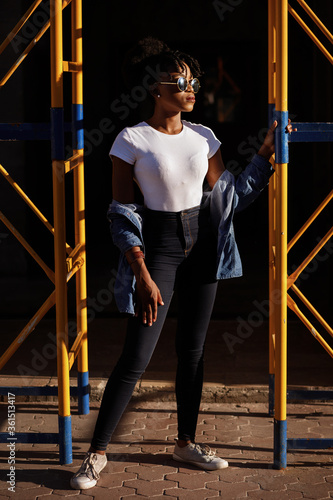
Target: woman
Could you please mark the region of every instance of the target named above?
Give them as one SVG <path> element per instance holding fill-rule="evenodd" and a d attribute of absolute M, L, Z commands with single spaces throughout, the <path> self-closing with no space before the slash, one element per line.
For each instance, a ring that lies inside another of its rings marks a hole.
<path fill-rule="evenodd" d="M 171 50 L 162 42 L 149 38 L 139 42 L 137 52 L 131 57 L 127 72 L 131 77 L 131 85 L 147 81 L 147 75 L 157 75 L 149 88 L 154 105 L 153 114 L 148 120 L 124 129 L 117 137 L 110 151 L 113 163 L 113 200 L 109 212 L 113 240 L 121 251 L 118 283 L 115 290 L 118 305 L 121 311 L 134 314 L 129 319 L 124 350 L 106 386 L 90 448 L 79 471 L 71 480 L 71 487 L 78 489 L 86 489 L 94 486 L 107 462 L 105 451 L 117 424 L 130 399 L 136 383 L 147 367 L 159 337 L 174 290 L 178 291 L 179 309 L 176 343 L 178 362 L 176 381 L 178 432 L 173 458 L 178 461 L 193 464 L 206 470 L 222 469 L 228 466 L 228 462 L 218 457 L 208 447 L 195 444 L 195 434 L 202 389 L 204 343 L 216 293 L 217 279 L 240 276 L 241 264 L 233 234 L 232 217 L 235 210 L 250 203 L 267 184 L 272 171 L 269 159 L 274 151 L 273 133 L 277 123 L 272 125 L 259 152 L 237 181 L 224 167 L 220 150 L 220 142 L 209 128 L 182 120 L 181 113 L 192 111 L 200 85 L 198 78 L 201 74 L 198 62 L 189 55 Z M 134 202 L 134 180 L 139 186 L 144 198 L 144 211 Z M 205 178 L 213 192 L 203 199 L 203 182 Z"/>

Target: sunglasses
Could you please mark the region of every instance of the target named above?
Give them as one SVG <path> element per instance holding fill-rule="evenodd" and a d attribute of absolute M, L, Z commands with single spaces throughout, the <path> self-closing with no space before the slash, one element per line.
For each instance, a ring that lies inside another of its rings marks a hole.
<path fill-rule="evenodd" d="M 184 77 L 180 76 L 175 82 L 169 82 L 161 81 L 157 83 L 164 84 L 176 84 L 181 92 L 183 92 L 187 90 L 189 84 L 192 88 L 194 93 L 198 92 L 200 88 L 200 83 L 198 79 L 197 78 L 193 78 L 193 79 L 189 81 Z"/>

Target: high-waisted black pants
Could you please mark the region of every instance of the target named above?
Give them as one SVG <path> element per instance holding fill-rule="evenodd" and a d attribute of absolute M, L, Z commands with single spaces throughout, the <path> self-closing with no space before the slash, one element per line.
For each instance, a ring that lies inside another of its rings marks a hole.
<path fill-rule="evenodd" d="M 189 439 L 194 442 L 203 382 L 203 360 L 205 340 L 215 298 L 217 285 L 215 278 L 216 254 L 216 240 L 210 228 L 207 213 L 195 207 L 181 212 L 163 212 L 146 210 L 143 231 L 146 254 L 146 264 L 152 278 L 160 289 L 164 305 L 159 307 L 156 322 L 150 327 L 143 324 L 141 316 L 129 318 L 126 338 L 122 354 L 109 379 L 105 389 L 91 445 L 98 450 L 105 450 L 118 423 L 131 397 L 137 381 L 144 372 L 154 351 L 164 323 L 174 290 L 177 289 L 178 301 L 178 323 L 176 335 L 176 352 L 178 360 L 176 379 L 176 390 L 178 421 L 178 438 Z M 173 345 L 165 356 L 173 356 Z"/>

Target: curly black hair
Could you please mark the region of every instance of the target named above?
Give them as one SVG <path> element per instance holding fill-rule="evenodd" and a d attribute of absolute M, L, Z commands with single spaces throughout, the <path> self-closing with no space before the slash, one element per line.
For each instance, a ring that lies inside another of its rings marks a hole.
<path fill-rule="evenodd" d="M 131 88 L 137 85 L 141 85 L 146 75 L 150 75 L 152 78 L 154 73 L 184 70 L 185 68 L 186 63 L 192 72 L 194 78 L 203 75 L 198 61 L 190 55 L 180 51 L 170 49 L 167 44 L 160 40 L 150 36 L 139 41 L 136 46 L 131 49 L 126 55 L 122 70 L 125 82 L 128 87 Z"/>

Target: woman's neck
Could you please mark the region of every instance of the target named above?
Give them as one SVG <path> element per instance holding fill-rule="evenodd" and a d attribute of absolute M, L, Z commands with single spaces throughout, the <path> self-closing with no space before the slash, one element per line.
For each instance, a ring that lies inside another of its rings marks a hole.
<path fill-rule="evenodd" d="M 156 110 L 151 118 L 146 121 L 152 127 L 161 132 L 172 135 L 180 133 L 183 127 L 181 120 L 181 113 L 174 114 L 167 116 L 164 114 L 158 113 Z"/>

